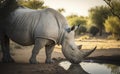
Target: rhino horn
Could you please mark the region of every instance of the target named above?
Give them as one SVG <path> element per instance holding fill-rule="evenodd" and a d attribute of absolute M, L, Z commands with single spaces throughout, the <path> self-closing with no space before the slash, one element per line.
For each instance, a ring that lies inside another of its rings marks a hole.
<path fill-rule="evenodd" d="M 73 56 L 71 60 L 70 58 L 68 59 L 71 63 L 78 64 L 79 64 L 84 58 L 88 56 L 93 52 L 96 50 L 97 46 L 91 50 L 87 52 L 84 52 L 81 50 L 80 49 L 77 55 L 75 53 L 74 55 L 74 59 Z"/>
<path fill-rule="evenodd" d="M 84 58 L 88 56 L 93 52 L 96 50 L 97 46 L 95 47 L 91 50 L 87 52 L 84 52 L 83 57 Z"/>

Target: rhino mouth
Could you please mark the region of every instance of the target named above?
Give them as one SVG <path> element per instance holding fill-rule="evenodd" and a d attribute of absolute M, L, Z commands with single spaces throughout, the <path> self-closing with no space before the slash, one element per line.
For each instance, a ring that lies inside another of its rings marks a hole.
<path fill-rule="evenodd" d="M 81 50 L 76 50 L 73 52 L 70 51 L 68 54 L 67 50 L 65 53 L 63 53 L 68 61 L 69 61 L 74 64 L 78 64 L 84 60 L 85 58 L 91 54 L 96 50 L 97 46 L 93 48 L 93 49 L 86 52 Z M 66 54 L 67 52 L 67 56 Z"/>

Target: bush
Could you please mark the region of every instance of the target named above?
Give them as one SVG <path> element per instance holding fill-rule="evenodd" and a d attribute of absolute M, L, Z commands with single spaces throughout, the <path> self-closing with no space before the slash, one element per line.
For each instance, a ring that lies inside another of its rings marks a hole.
<path fill-rule="evenodd" d="M 87 30 L 87 28 L 83 25 L 81 25 L 75 32 L 76 35 L 80 35 L 81 33 L 85 33 Z"/>
<path fill-rule="evenodd" d="M 89 31 L 94 37 L 99 31 L 99 29 L 97 27 L 93 26 L 92 26 Z"/>
<path fill-rule="evenodd" d="M 40 0 L 19 0 L 18 3 L 23 6 L 33 9 L 43 9 L 48 7 L 46 6 L 44 6 L 44 1 Z"/>
<path fill-rule="evenodd" d="M 76 16 L 72 16 L 74 17 L 67 17 L 68 23 L 71 25 L 69 26 L 78 25 L 85 25 L 86 24 L 86 20 L 82 17 Z"/>
<path fill-rule="evenodd" d="M 104 22 L 106 32 L 112 33 L 112 36 L 119 39 L 120 37 L 119 38 L 120 34 L 120 31 L 119 33 L 120 29 L 120 19 L 114 16 L 112 16 L 108 17 L 108 18 L 105 22 L 105 24 Z"/>

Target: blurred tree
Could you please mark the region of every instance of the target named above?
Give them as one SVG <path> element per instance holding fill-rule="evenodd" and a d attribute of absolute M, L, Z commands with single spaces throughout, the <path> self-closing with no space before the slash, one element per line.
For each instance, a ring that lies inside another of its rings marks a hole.
<path fill-rule="evenodd" d="M 111 13 L 108 8 L 109 7 L 101 6 L 97 7 L 99 6 L 92 8 L 89 10 L 89 17 L 93 25 L 94 23 L 99 29 L 99 34 L 101 37 L 102 33 L 103 29 L 104 31 L 104 25 L 103 24 L 105 20 L 105 18 L 106 20 L 108 16 L 112 14 Z"/>
<path fill-rule="evenodd" d="M 111 69 L 111 74 L 120 74 L 120 67 L 116 65 L 108 64 L 105 65 L 108 67 L 106 68 Z"/>
<path fill-rule="evenodd" d="M 66 17 L 70 26 L 77 25 L 86 25 L 86 18 L 82 16 L 72 15 Z"/>
<path fill-rule="evenodd" d="M 99 31 L 99 29 L 95 26 L 91 26 L 89 30 L 89 31 L 93 36 L 97 35 L 97 34 Z"/>
<path fill-rule="evenodd" d="M 61 13 L 66 11 L 65 10 L 64 8 L 63 8 L 59 8 L 57 11 Z"/>
<path fill-rule="evenodd" d="M 82 33 L 86 33 L 87 29 L 85 25 L 80 25 L 76 31 L 75 32 L 75 36 L 78 36 Z"/>
<path fill-rule="evenodd" d="M 120 37 L 120 31 L 119 33 L 120 29 L 120 19 L 118 19 L 118 18 L 114 16 L 112 16 L 108 17 L 108 18 L 105 22 L 105 24 L 104 22 L 106 32 L 108 32 L 112 33 L 113 37 L 119 39 Z"/>
<path fill-rule="evenodd" d="M 78 17 L 78 15 L 74 14 L 72 14 L 66 17 L 68 20 L 72 18 Z"/>
<path fill-rule="evenodd" d="M 110 8 L 110 10 L 112 14 L 120 19 L 120 0 L 104 0 Z"/>
<path fill-rule="evenodd" d="M 85 33 L 87 30 L 86 26 L 87 22 L 86 18 L 87 20 L 87 18 L 82 16 L 78 16 L 78 15 L 73 14 L 71 15 L 66 17 L 70 26 L 76 25 L 80 25 L 78 29 L 75 31 L 75 35 L 77 36 L 81 34 L 81 33 Z"/>
<path fill-rule="evenodd" d="M 33 9 L 40 9 L 47 8 L 47 6 L 44 6 L 44 1 L 42 0 L 18 0 L 18 3 L 22 5 L 23 6 Z"/>

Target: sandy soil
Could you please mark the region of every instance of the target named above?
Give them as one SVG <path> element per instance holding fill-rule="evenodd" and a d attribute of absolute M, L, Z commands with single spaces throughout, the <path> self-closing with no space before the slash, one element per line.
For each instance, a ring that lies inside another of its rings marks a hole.
<path fill-rule="evenodd" d="M 44 63 L 45 59 L 45 53 L 44 48 L 40 51 L 38 57 L 37 55 L 37 60 L 41 63 L 39 64 L 29 64 L 29 60 L 33 46 L 23 47 L 19 46 L 15 47 L 17 46 L 13 46 L 12 45 L 15 43 L 13 43 L 11 46 L 12 46 L 12 50 L 11 49 L 11 54 L 14 59 L 17 62 L 15 63 L 10 63 L 8 64 L 4 63 L 0 63 L 0 74 L 66 74 L 70 73 L 68 72 L 62 68 L 58 65 L 60 61 L 58 61 L 62 58 L 64 58 L 64 57 L 61 51 L 61 47 L 60 46 L 56 46 L 52 56 L 53 58 L 57 58 L 58 60 L 53 64 L 46 64 Z M 97 50 L 93 53 L 87 58 L 86 57 L 86 61 L 91 59 L 98 60 L 105 60 L 109 61 L 120 62 L 120 60 L 117 58 L 120 58 L 120 41 L 111 40 L 99 39 L 94 38 L 92 39 L 86 39 L 86 38 L 81 40 L 81 38 L 79 38 L 75 40 L 77 45 L 81 44 L 82 45 L 83 45 L 82 49 L 87 49 L 84 51 L 86 51 L 93 48 L 93 47 L 97 45 Z M 0 62 L 1 60 L 2 54 L 0 51 Z"/>

